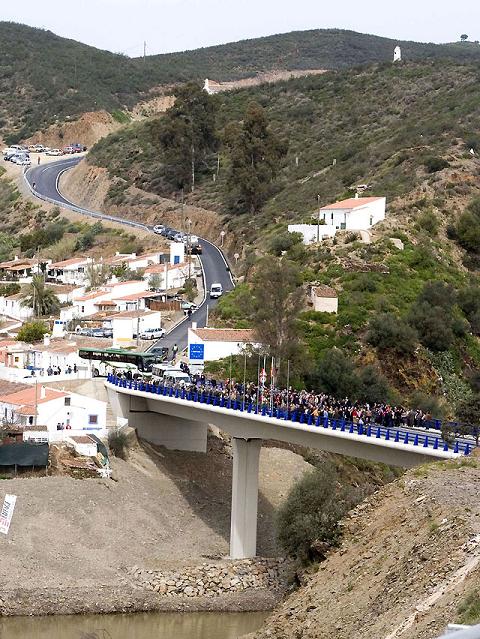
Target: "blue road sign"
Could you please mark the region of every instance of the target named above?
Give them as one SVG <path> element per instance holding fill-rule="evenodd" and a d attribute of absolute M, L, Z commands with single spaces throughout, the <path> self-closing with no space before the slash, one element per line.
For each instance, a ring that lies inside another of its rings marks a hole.
<path fill-rule="evenodd" d="M 194 360 L 199 360 L 203 361 L 204 359 L 204 352 L 205 348 L 204 344 L 190 344 L 189 351 L 189 358 L 191 361 Z"/>

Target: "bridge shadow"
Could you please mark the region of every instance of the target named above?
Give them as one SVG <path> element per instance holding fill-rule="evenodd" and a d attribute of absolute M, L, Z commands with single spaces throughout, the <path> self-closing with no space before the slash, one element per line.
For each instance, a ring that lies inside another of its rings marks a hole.
<path fill-rule="evenodd" d="M 194 514 L 229 544 L 230 536 L 231 495 L 232 485 L 232 461 L 231 451 L 228 441 L 208 433 L 207 454 L 183 451 L 174 451 L 139 440 L 139 444 L 143 451 L 151 460 L 163 475 L 171 479 L 186 501 Z M 276 543 L 275 524 L 276 509 L 259 489 L 258 506 L 258 522 L 257 555 L 271 557 L 281 554 Z"/>

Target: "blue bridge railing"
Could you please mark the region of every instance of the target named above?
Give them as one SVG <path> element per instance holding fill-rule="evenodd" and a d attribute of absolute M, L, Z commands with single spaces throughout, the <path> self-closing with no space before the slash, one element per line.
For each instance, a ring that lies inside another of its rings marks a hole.
<path fill-rule="evenodd" d="M 419 447 L 450 452 L 461 455 L 469 455 L 475 446 L 474 442 L 456 439 L 452 442 L 446 441 L 440 436 L 426 432 L 411 432 L 408 428 L 386 427 L 375 424 L 360 424 L 343 420 L 338 420 L 310 415 L 294 410 L 287 410 L 280 408 L 271 409 L 265 405 L 257 405 L 253 403 L 219 396 L 215 392 L 189 388 L 177 388 L 167 385 L 159 385 L 141 381 L 124 379 L 109 373 L 107 378 L 108 382 L 118 387 L 209 405 L 250 414 L 254 414 L 299 424 L 364 436 L 368 438 L 380 439 L 397 443 L 408 444 Z"/>

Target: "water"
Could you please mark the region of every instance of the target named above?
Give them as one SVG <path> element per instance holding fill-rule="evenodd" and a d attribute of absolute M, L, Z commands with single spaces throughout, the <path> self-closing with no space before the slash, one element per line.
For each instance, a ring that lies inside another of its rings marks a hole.
<path fill-rule="evenodd" d="M 210 639 L 235 639 L 258 629 L 266 618 L 267 612 L 247 613 L 153 613 L 122 615 L 56 616 L 48 617 L 20 617 L 0 619 L 0 639 Z"/>

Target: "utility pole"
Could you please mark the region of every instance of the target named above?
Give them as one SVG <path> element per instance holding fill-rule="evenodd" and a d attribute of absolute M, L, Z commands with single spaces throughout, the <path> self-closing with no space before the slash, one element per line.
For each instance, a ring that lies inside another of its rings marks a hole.
<path fill-rule="evenodd" d="M 144 41 L 144 51 L 143 55 L 144 63 L 146 62 L 146 53 L 147 43 L 148 42 Z"/>
<path fill-rule="evenodd" d="M 186 221 L 188 225 L 187 244 L 188 267 L 188 280 L 190 283 L 191 275 L 191 227 L 192 221 L 189 217 Z"/>
<path fill-rule="evenodd" d="M 317 195 L 318 214 L 317 223 L 317 243 L 319 243 L 320 235 L 320 195 Z"/>

